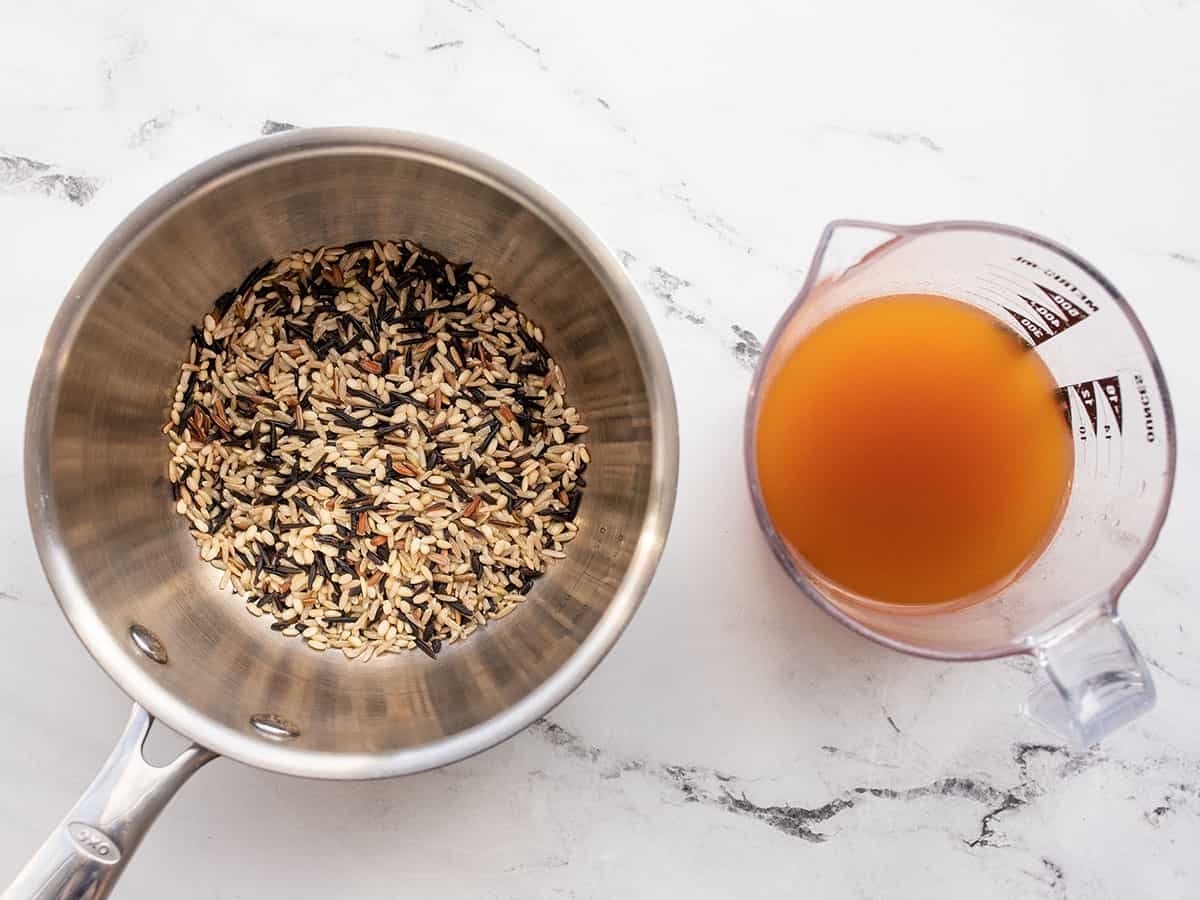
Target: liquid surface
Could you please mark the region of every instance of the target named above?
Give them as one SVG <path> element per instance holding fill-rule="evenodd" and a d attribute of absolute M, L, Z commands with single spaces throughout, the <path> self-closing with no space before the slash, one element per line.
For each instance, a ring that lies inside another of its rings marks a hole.
<path fill-rule="evenodd" d="M 929 295 L 893 295 L 858 304 L 819 324 L 781 359 L 763 393 L 757 428 L 757 467 L 765 505 L 777 531 L 825 578 L 859 595 L 894 604 L 933 604 L 960 598 L 1008 582 L 1042 550 L 1061 518 L 1073 466 L 1072 442 L 1053 379 L 1041 359 L 994 318 L 960 301 Z"/>

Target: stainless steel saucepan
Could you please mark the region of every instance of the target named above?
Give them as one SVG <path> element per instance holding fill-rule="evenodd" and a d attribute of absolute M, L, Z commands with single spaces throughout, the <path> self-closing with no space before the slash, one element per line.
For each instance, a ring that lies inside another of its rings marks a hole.
<path fill-rule="evenodd" d="M 676 488 L 678 441 L 674 401 L 665 358 L 635 290 L 608 249 L 559 202 L 518 173 L 478 153 L 429 137 L 378 130 L 316 129 L 267 138 L 217 157 L 180 177 L 139 207 L 98 250 L 72 288 L 43 348 L 29 407 L 26 454 L 27 500 L 40 557 L 61 607 L 90 653 L 135 703 L 128 728 L 95 781 L 3 897 L 96 898 L 106 895 L 157 814 L 187 778 L 217 754 L 279 773 L 327 779 L 371 779 L 415 773 L 466 758 L 515 734 L 557 704 L 581 682 L 617 640 L 648 585 L 666 537 Z M 298 248 L 380 236 L 413 238 L 456 259 L 470 259 L 496 279 L 545 330 L 548 346 L 567 374 L 572 400 L 589 421 L 592 459 L 577 538 L 520 610 L 434 660 L 412 653 L 356 664 L 273 633 L 218 585 L 170 502 L 162 426 L 192 326 L 215 299 L 264 259 Z M 166 768 L 148 765 L 140 750 L 154 716 L 196 743 Z"/>

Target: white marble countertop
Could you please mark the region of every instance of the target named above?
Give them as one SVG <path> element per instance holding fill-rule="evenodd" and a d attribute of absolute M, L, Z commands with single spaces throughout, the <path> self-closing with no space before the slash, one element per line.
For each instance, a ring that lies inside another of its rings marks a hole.
<path fill-rule="evenodd" d="M 284 125 L 371 124 L 431 132 L 474 145 L 520 168 L 561 197 L 622 254 L 659 329 L 676 380 L 683 466 L 674 528 L 658 575 L 633 625 L 605 663 L 550 719 L 485 755 L 427 775 L 369 784 L 307 783 L 220 761 L 199 774 L 165 812 L 117 890 L 122 898 L 348 897 L 545 898 L 1179 898 L 1200 896 L 1200 585 L 1194 537 L 1200 527 L 1200 376 L 1195 347 L 1200 326 L 1200 54 L 1200 3 L 1183 0 L 1124 2 L 809 2 L 556 4 L 478 0 L 353 4 L 69 4 L 7 5 L 0 18 L 0 242 L 3 246 L 0 471 L 0 601 L 6 637 L 0 657 L 0 884 L 15 872 L 88 782 L 124 722 L 128 702 L 85 653 L 59 613 L 38 565 L 24 510 L 21 451 L 25 396 L 41 338 L 70 281 L 107 232 L 150 191 L 204 157 Z M 823 223 L 845 215 L 901 222 L 973 217 L 1019 224 L 1062 241 L 1097 263 L 1133 302 L 1160 352 L 1177 407 L 1181 443 L 1175 504 L 1155 553 L 1125 594 L 1124 617 L 1152 663 L 1161 699 L 1156 710 L 1093 751 L 1072 755 L 1016 713 L 1032 679 L 1028 659 L 954 666 L 903 657 L 854 636 L 807 602 L 780 572 L 752 520 L 739 457 L 743 402 L 758 344 L 798 287 Z"/>

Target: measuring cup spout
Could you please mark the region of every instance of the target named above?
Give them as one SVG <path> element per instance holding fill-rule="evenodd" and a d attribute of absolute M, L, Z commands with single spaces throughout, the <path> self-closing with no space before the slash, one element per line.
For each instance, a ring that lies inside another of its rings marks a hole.
<path fill-rule="evenodd" d="M 1116 729 L 1150 710 L 1155 703 L 1156 690 L 1144 660 L 1113 608 L 1109 607 L 1086 619 L 1051 642 L 1037 648 L 1035 652 L 1047 679 L 1029 697 L 1023 708 L 1025 714 L 1081 749 L 1093 745 Z"/>
<path fill-rule="evenodd" d="M 826 226 L 818 243 L 802 294 L 820 282 L 835 281 L 860 264 L 869 263 L 872 257 L 903 237 L 906 229 L 902 227 L 862 220 L 840 219 L 831 222 Z"/>

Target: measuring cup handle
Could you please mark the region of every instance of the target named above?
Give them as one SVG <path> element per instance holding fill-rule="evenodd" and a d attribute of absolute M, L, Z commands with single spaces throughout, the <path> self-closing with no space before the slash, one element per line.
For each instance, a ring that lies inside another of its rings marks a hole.
<path fill-rule="evenodd" d="M 143 746 L 153 721 L 148 711 L 135 704 L 125 730 L 114 750 L 86 792 L 3 894 L 0 900 L 98 900 L 107 896 L 149 827 L 186 779 L 217 755 L 194 744 L 168 765 L 161 767 L 152 766 L 143 758 Z"/>
<path fill-rule="evenodd" d="M 1151 709 L 1155 703 L 1156 692 L 1145 662 L 1114 610 L 1106 608 L 1035 651 L 1047 680 L 1035 690 L 1024 706 L 1024 713 L 1079 748 L 1091 746 L 1115 730 Z"/>

